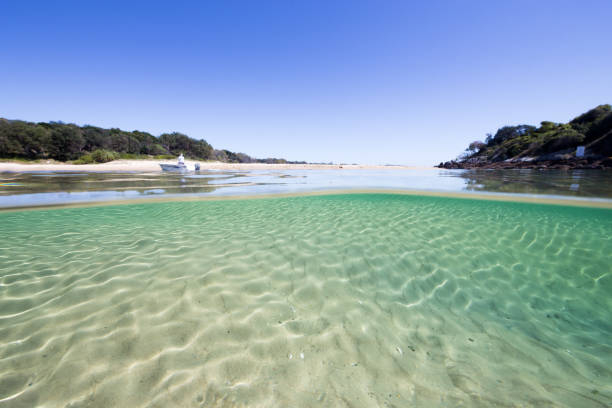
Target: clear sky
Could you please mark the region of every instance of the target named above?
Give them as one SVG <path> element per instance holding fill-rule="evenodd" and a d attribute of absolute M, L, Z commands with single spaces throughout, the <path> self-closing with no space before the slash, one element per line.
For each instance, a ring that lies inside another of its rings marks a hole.
<path fill-rule="evenodd" d="M 597 105 L 612 102 L 612 1 L 581 0 L 393 1 L 322 0 L 240 1 L 39 1 L 3 1 L 0 29 L 0 117 L 33 121 L 58 121 L 161 133 L 177 130 L 196 138 L 204 138 L 215 147 L 244 152 L 255 157 L 276 157 L 317 162 L 429 165 L 456 157 L 471 141 L 484 138 L 486 133 L 508 124 L 537 124 L 543 120 L 564 122 Z"/>

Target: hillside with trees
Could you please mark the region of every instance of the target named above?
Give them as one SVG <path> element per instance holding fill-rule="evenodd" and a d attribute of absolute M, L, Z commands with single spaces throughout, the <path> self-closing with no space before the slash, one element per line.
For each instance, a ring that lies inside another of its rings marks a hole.
<path fill-rule="evenodd" d="M 35 123 L 18 120 L 11 120 L 0 118 L 0 158 L 31 160 L 50 159 L 80 163 L 105 162 L 121 158 L 173 158 L 182 153 L 189 158 L 199 160 L 217 160 L 226 162 L 245 163 L 257 162 L 272 163 L 288 163 L 283 159 L 270 158 L 266 159 L 255 159 L 244 153 L 236 153 L 226 150 L 216 150 L 204 140 L 195 139 L 179 132 L 165 133 L 157 136 L 141 131 L 126 131 L 116 128 L 106 129 L 89 125 L 81 126 L 59 122 L 43 122 Z"/>
<path fill-rule="evenodd" d="M 485 141 L 473 141 L 464 152 L 457 160 L 441 163 L 437 167 L 448 168 L 474 168 L 478 167 L 489 168 L 612 168 L 612 107 L 607 104 L 598 106 L 566 123 L 542 122 L 539 127 L 528 125 L 505 126 L 497 130 L 496 134 L 488 134 Z M 578 146 L 584 146 L 584 155 L 577 154 Z"/>

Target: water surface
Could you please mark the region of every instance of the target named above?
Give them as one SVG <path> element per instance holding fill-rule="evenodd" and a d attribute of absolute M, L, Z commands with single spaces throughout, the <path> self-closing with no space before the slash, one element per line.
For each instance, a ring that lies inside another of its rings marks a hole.
<path fill-rule="evenodd" d="M 550 170 L 403 170 L 390 169 L 380 170 L 326 170 L 241 171 L 202 171 L 197 173 L 183 174 L 158 172 L 146 173 L 86 173 L 60 172 L 0 173 L 0 207 L 20 207 L 74 203 L 171 197 L 194 197 L 312 192 L 334 189 L 385 189 L 488 194 L 515 194 L 535 196 L 556 196 L 568 199 L 607 200 L 612 202 L 612 171 L 600 170 L 576 170 L 572 171 Z"/>

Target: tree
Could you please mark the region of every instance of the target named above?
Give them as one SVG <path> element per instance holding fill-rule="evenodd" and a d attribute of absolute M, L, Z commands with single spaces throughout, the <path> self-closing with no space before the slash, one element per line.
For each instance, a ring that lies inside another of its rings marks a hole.
<path fill-rule="evenodd" d="M 222 161 L 241 162 L 252 162 L 258 161 L 243 153 L 235 153 L 228 151 L 214 150 L 212 146 L 203 139 L 199 140 L 178 132 L 166 133 L 156 137 L 146 132 L 135 130 L 130 132 L 116 128 L 106 129 L 89 125 L 79 126 L 62 122 L 44 122 L 36 123 L 14 120 L 8 120 L 0 118 L 0 156 L 5 158 L 20 157 L 32 159 L 41 158 L 51 158 L 64 161 L 77 159 L 85 155 L 90 155 L 97 151 L 120 153 L 155 155 L 171 154 L 176 155 L 182 153 L 189 157 L 206 160 L 214 157 Z M 105 153 L 104 159 L 116 157 Z"/>
<path fill-rule="evenodd" d="M 477 153 L 483 149 L 487 146 L 487 144 L 481 141 L 473 141 L 473 142 L 469 144 L 467 151 L 474 153 Z"/>
<path fill-rule="evenodd" d="M 52 130 L 50 140 L 50 156 L 56 159 L 63 161 L 75 159 L 80 156 L 81 150 L 85 143 L 81 130 L 77 127 L 73 125 L 56 124 Z"/>
<path fill-rule="evenodd" d="M 509 139 L 510 139 L 527 134 L 534 132 L 536 129 L 534 126 L 522 124 L 523 125 L 511 126 L 505 126 L 499 129 L 493 137 L 489 137 L 492 135 L 487 135 L 487 145 L 489 146 L 498 145 Z"/>

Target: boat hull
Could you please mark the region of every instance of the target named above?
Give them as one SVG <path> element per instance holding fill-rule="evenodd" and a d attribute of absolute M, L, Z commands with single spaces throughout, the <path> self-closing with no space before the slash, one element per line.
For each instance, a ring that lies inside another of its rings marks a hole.
<path fill-rule="evenodd" d="M 162 171 L 179 172 L 199 171 L 201 166 L 197 162 L 194 166 L 190 168 L 183 164 L 184 165 L 170 164 L 159 164 L 162 170 Z"/>

